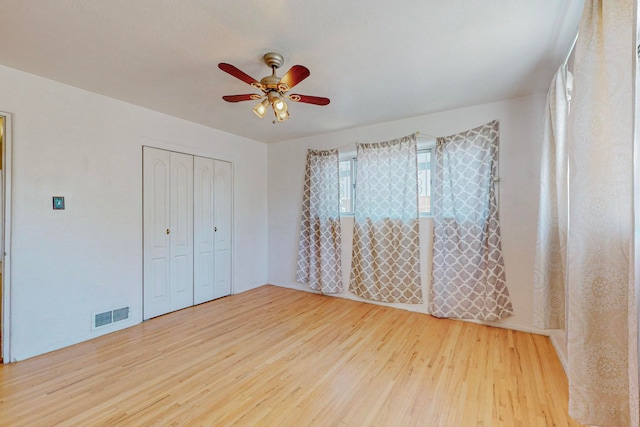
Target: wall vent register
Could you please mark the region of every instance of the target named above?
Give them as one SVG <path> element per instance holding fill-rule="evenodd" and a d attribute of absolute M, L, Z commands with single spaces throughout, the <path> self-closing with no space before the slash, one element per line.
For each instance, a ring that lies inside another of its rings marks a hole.
<path fill-rule="evenodd" d="M 93 317 L 92 328 L 93 330 L 101 328 L 117 322 L 123 321 L 129 319 L 129 307 L 123 307 L 115 310 L 98 313 L 94 314 Z"/>

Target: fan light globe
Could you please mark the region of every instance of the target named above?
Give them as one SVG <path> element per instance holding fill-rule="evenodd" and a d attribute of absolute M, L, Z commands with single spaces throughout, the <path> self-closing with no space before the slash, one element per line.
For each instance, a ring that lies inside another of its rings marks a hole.
<path fill-rule="evenodd" d="M 287 105 L 281 98 L 277 97 L 276 97 L 273 102 L 273 107 L 276 114 L 280 114 L 285 112 L 288 110 Z"/>
<path fill-rule="evenodd" d="M 265 116 L 268 103 L 268 99 L 265 98 L 253 108 L 253 111 L 258 117 L 263 118 Z"/>
<path fill-rule="evenodd" d="M 278 122 L 283 122 L 289 119 L 289 113 L 286 111 L 284 111 L 280 113 L 276 113 L 276 117 Z"/>

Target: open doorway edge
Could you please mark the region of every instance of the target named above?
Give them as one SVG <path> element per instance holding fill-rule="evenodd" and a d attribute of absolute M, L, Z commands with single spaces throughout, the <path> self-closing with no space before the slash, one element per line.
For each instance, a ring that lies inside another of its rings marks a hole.
<path fill-rule="evenodd" d="M 12 160 L 12 114 L 0 111 L 0 115 L 4 120 L 2 152 L 2 170 L 4 174 L 4 186 L 2 206 L 4 210 L 3 220 L 3 224 L 0 224 L 4 229 L 2 241 L 0 243 L 0 255 L 2 258 L 2 307 L 1 311 L 2 315 L 2 325 L 1 338 L 2 358 L 4 363 L 8 363 L 12 361 L 11 354 L 11 249 L 11 213 L 12 187 L 11 182 Z"/>

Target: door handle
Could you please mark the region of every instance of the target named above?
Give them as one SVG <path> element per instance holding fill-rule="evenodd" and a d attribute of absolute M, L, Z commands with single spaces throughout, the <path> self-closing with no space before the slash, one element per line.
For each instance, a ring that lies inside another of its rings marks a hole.
<path fill-rule="evenodd" d="M 169 235 L 170 233 L 170 229 L 166 229 L 166 234 Z"/>
<path fill-rule="evenodd" d="M 217 232 L 217 227 L 214 227 L 214 232 Z"/>

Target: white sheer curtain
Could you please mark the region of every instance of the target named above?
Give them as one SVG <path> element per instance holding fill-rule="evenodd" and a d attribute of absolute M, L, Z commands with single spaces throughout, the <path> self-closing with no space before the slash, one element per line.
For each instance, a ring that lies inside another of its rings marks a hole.
<path fill-rule="evenodd" d="M 496 320 L 514 314 L 506 285 L 494 181 L 496 176 L 499 133 L 499 121 L 493 121 L 480 127 L 448 137 L 438 138 L 436 150 L 436 167 L 434 209 L 434 236 L 432 285 L 431 289 L 430 310 L 433 316 L 485 320 Z"/>
<path fill-rule="evenodd" d="M 565 303 L 566 285 L 566 262 L 568 215 L 568 178 L 567 133 L 569 110 L 567 79 L 569 75 L 565 64 L 560 67 L 555 75 L 547 95 L 540 176 L 541 181 L 534 282 L 534 326 L 546 329 L 560 329 L 566 331 L 566 307 Z"/>
<path fill-rule="evenodd" d="M 343 292 L 341 261 L 341 239 L 339 185 L 339 164 L 338 149 L 324 151 L 308 150 L 304 186 L 297 270 L 297 280 L 302 283 L 307 283 L 310 288 L 326 294 Z"/>
<path fill-rule="evenodd" d="M 571 171 L 569 179 L 569 221 L 567 265 L 569 317 L 568 324 L 568 352 L 569 414 L 584 424 L 603 426 L 638 426 L 638 369 L 636 296 L 634 282 L 632 235 L 634 235 L 632 209 L 633 149 L 633 89 L 632 74 L 635 45 L 634 1 L 628 0 L 586 0 L 580 25 L 574 63 L 574 86 L 568 135 L 568 154 Z"/>
<path fill-rule="evenodd" d="M 422 292 L 420 279 L 418 217 L 417 154 L 416 136 L 412 135 L 400 139 L 373 144 L 359 144 L 357 148 L 357 194 L 354 223 L 353 253 L 350 286 L 351 292 L 364 298 L 387 302 L 422 303 Z"/>

